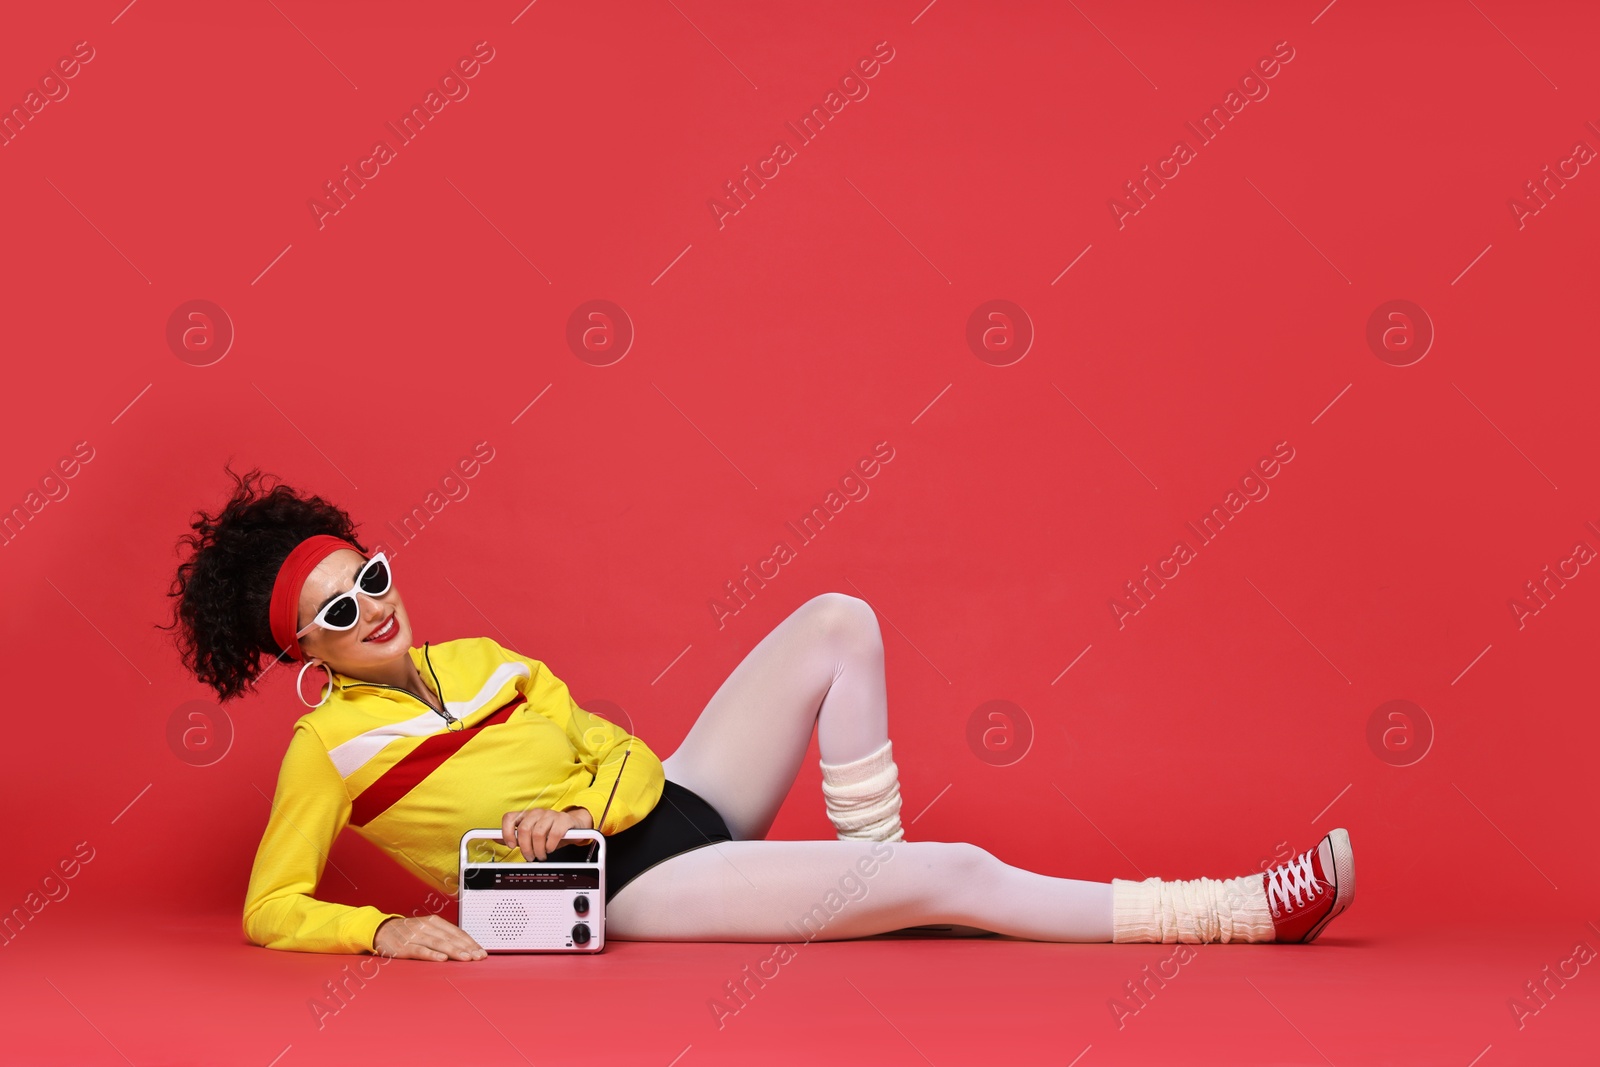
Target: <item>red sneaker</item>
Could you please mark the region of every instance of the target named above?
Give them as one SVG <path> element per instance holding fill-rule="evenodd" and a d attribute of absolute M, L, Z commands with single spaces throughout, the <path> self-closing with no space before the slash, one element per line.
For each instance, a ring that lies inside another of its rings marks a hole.
<path fill-rule="evenodd" d="M 1355 888 L 1353 856 L 1347 831 L 1340 827 L 1333 830 L 1313 849 L 1286 863 L 1263 872 L 1263 883 L 1275 930 L 1275 942 L 1309 943 L 1314 940 L 1329 922 L 1349 906 L 1353 899 Z"/>

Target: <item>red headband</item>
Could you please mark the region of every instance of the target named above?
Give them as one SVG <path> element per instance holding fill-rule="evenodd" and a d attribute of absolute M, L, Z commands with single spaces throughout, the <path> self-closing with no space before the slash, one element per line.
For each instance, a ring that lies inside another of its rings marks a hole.
<path fill-rule="evenodd" d="M 294 660 L 304 659 L 296 636 L 299 598 L 305 581 L 321 561 L 334 551 L 347 548 L 366 556 L 355 544 L 333 535 L 319 534 L 307 538 L 295 546 L 278 570 L 271 595 L 269 623 L 274 641 Z"/>

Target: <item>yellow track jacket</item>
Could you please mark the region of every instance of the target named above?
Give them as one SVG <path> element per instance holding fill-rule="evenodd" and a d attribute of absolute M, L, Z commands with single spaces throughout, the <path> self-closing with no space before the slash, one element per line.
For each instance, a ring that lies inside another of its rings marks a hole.
<path fill-rule="evenodd" d="M 333 673 L 334 689 L 326 703 L 297 719 L 279 774 L 271 813 L 251 870 L 243 916 L 245 938 L 263 947 L 304 951 L 359 953 L 372 951 L 376 928 L 395 913 L 314 900 L 332 842 L 347 825 L 446 896 L 457 893 L 460 837 L 468 828 L 499 828 L 506 811 L 584 806 L 602 834 L 611 835 L 637 823 L 660 801 L 666 779 L 659 758 L 642 740 L 576 705 L 566 686 L 540 661 L 511 652 L 489 637 L 460 639 L 408 651 L 430 691 L 436 673 L 448 712 L 462 722 L 452 726 L 435 710 L 405 690 Z M 497 861 L 524 859 L 518 849 L 491 842 L 479 843 Z M 626 751 L 627 766 L 606 811 Z"/>

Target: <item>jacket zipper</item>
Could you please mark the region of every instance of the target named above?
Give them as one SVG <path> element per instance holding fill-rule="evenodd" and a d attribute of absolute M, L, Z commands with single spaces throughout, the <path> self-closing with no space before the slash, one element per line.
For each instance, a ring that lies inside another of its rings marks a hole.
<path fill-rule="evenodd" d="M 358 683 L 351 683 L 347 688 L 368 686 L 393 690 L 404 694 L 425 704 L 429 709 L 442 716 L 447 724 L 447 729 L 461 721 L 449 713 L 447 709 L 443 710 L 434 707 L 410 691 L 380 683 L 362 682 Z"/>

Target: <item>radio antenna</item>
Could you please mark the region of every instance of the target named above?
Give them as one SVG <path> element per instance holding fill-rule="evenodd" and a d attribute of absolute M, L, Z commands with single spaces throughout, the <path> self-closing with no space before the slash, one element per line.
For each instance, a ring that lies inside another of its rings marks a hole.
<path fill-rule="evenodd" d="M 606 805 L 602 812 L 602 816 L 594 828 L 598 830 L 602 827 L 620 781 L 621 774 L 625 768 L 628 757 L 631 753 L 631 743 L 634 738 L 630 736 L 624 755 Z M 584 862 L 592 862 L 598 842 L 590 842 L 588 859 Z"/>

